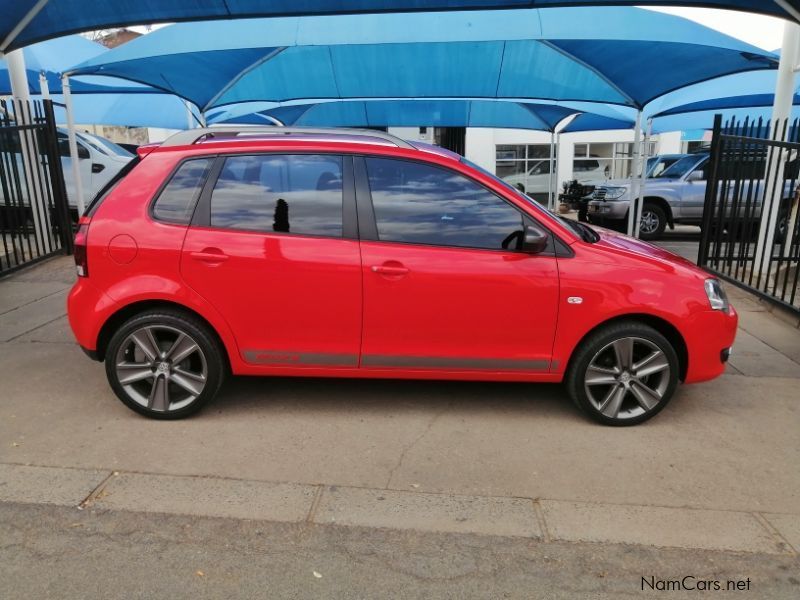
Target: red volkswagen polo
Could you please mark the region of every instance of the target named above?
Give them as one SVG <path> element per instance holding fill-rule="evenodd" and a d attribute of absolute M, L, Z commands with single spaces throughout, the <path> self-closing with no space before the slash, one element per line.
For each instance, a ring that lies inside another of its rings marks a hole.
<path fill-rule="evenodd" d="M 198 410 L 216 395 L 228 374 L 549 382 L 564 382 L 571 399 L 592 418 L 609 425 L 633 425 L 654 416 L 668 403 L 678 384 L 710 380 L 722 373 L 734 339 L 738 319 L 718 281 L 686 260 L 643 242 L 557 217 L 501 181 L 450 152 L 367 130 L 212 129 L 181 132 L 158 147 L 148 147 L 97 197 L 80 221 L 75 256 L 79 277 L 69 297 L 69 321 L 79 343 L 91 357 L 104 361 L 108 380 L 116 395 L 131 409 L 153 418 L 181 418 Z"/>

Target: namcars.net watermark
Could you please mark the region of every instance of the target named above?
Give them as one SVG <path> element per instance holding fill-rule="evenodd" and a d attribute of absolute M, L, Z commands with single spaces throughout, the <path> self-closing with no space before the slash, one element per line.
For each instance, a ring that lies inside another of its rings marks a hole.
<path fill-rule="evenodd" d="M 751 591 L 751 581 L 749 577 L 745 579 L 735 580 L 724 580 L 708 579 L 691 575 L 687 575 L 679 578 L 669 579 L 663 579 L 652 576 L 645 576 L 641 577 L 641 591 L 705 591 Z"/>

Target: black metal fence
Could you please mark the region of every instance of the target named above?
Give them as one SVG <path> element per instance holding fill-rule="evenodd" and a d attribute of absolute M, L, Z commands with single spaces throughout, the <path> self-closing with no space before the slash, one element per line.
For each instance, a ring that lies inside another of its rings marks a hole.
<path fill-rule="evenodd" d="M 2 100 L 0 104 L 0 238 L 0 277 L 28 264 L 59 253 L 72 253 L 72 230 L 67 201 L 67 196 L 58 145 L 57 131 L 52 101 L 23 102 L 15 100 Z"/>
<path fill-rule="evenodd" d="M 698 264 L 728 280 L 800 314 L 800 297 L 798 269 L 800 258 L 800 219 L 798 215 L 798 176 L 800 172 L 800 120 L 775 123 L 760 119 L 730 120 L 724 123 L 718 115 L 714 125 Z"/>

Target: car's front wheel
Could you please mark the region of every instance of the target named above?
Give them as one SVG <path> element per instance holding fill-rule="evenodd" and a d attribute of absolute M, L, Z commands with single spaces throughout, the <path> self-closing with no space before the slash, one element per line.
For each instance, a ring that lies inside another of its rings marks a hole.
<path fill-rule="evenodd" d="M 159 419 L 177 419 L 193 414 L 216 395 L 224 379 L 226 368 L 220 344 L 205 324 L 185 313 L 171 310 L 151 310 L 132 317 L 117 330 L 110 340 L 106 354 L 106 374 L 112 388 L 118 397 L 131 409 L 149 417 Z"/>
<path fill-rule="evenodd" d="M 642 208 L 640 223 L 640 237 L 644 240 L 653 240 L 658 239 L 662 236 L 667 224 L 667 218 L 663 208 L 656 204 L 645 202 Z"/>
<path fill-rule="evenodd" d="M 616 323 L 600 329 L 589 336 L 578 350 L 572 360 L 565 380 L 569 394 L 578 406 L 592 418 L 604 424 L 618 426 L 635 425 L 653 417 L 664 408 L 671 398 L 677 386 L 679 375 L 679 363 L 675 349 L 665 337 L 650 326 L 634 321 Z"/>

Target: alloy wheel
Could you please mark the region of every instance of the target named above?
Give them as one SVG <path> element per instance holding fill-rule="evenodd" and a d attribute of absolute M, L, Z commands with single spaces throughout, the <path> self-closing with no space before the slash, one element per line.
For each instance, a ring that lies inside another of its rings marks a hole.
<path fill-rule="evenodd" d="M 584 376 L 584 387 L 589 400 L 595 409 L 604 416 L 610 419 L 631 419 L 652 411 L 661 403 L 669 386 L 671 371 L 669 360 L 662 350 L 651 341 L 637 337 L 623 337 L 604 346 L 591 360 Z"/>
<path fill-rule="evenodd" d="M 139 328 L 129 334 L 120 346 L 116 356 L 115 371 L 119 383 L 130 398 L 143 407 L 156 412 L 168 412 L 180 410 L 195 401 L 205 388 L 208 378 L 208 365 L 200 346 L 190 335 L 174 327 L 163 325 L 148 325 Z"/>
<path fill-rule="evenodd" d="M 650 234 L 654 233 L 658 230 L 660 223 L 660 217 L 652 211 L 644 210 L 641 216 L 640 225 L 640 232 L 644 234 Z"/>

